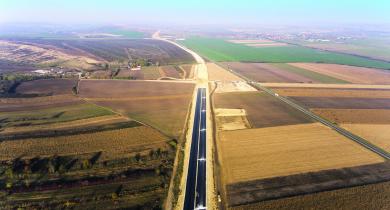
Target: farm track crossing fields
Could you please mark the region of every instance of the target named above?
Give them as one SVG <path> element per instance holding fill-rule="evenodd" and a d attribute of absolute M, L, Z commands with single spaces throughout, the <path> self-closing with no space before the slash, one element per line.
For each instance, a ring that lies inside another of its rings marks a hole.
<path fill-rule="evenodd" d="M 358 66 L 378 68 L 386 69 L 390 69 L 390 63 L 386 62 L 373 60 L 350 55 L 328 52 L 297 46 L 283 46 L 263 47 L 259 48 L 251 47 L 240 44 L 231 43 L 225 40 L 200 37 L 191 37 L 179 42 L 210 60 L 218 62 L 227 61 L 265 62 L 278 63 L 312 62 L 334 63 L 339 64 Z"/>
<path fill-rule="evenodd" d="M 282 126 L 256 129 L 250 129 L 231 131 L 225 131 L 221 132 L 220 142 L 218 146 L 221 152 L 219 153 L 221 157 L 225 183 L 233 183 L 270 177 L 283 176 L 307 172 L 346 167 L 356 166 L 374 163 L 383 162 L 384 159 L 368 150 L 338 134 L 334 131 L 318 123 L 306 124 Z"/>

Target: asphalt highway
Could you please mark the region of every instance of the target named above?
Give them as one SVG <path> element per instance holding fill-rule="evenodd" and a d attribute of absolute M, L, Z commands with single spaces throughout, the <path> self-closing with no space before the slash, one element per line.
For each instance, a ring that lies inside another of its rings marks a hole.
<path fill-rule="evenodd" d="M 194 122 L 193 127 L 192 138 L 188 168 L 185 197 L 184 204 L 184 210 L 202 209 L 206 209 L 206 88 L 199 88 L 197 93 L 197 97 L 195 111 Z"/>

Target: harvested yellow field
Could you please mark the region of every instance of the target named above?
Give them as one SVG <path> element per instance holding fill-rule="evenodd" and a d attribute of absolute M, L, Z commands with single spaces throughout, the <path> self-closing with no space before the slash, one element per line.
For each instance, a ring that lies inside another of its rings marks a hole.
<path fill-rule="evenodd" d="M 273 90 L 279 94 L 283 96 L 300 97 L 300 96 L 307 97 L 334 97 L 355 98 L 390 98 L 390 90 L 383 90 L 351 89 L 338 89 L 318 88 L 274 88 Z"/>
<path fill-rule="evenodd" d="M 230 72 L 219 66 L 214 63 L 207 63 L 207 68 L 209 80 L 228 81 L 244 81 L 244 80 Z"/>
<path fill-rule="evenodd" d="M 75 135 L 41 138 L 36 138 L 17 140 L 2 141 L 0 144 L 0 160 L 7 160 L 14 159 L 18 157 L 27 158 L 50 156 L 54 154 L 59 155 L 74 155 L 97 152 L 102 151 L 102 159 L 110 159 L 114 157 L 127 157 L 132 155 L 136 152 L 143 151 L 149 148 L 162 147 L 166 144 L 167 138 L 157 131 L 145 126 L 140 126 L 136 127 L 107 131 L 92 133 Z"/>
<path fill-rule="evenodd" d="M 390 124 L 341 124 L 342 127 L 359 136 L 374 144 L 387 151 L 390 152 Z"/>
<path fill-rule="evenodd" d="M 225 184 L 240 182 L 272 177 L 290 175 L 323 170 L 357 166 L 362 165 L 376 163 L 385 161 L 381 157 L 365 149 L 359 145 L 318 123 L 291 125 L 254 129 L 250 129 L 231 131 L 222 131 L 220 135 L 220 140 L 218 145 L 222 165 L 223 177 Z"/>

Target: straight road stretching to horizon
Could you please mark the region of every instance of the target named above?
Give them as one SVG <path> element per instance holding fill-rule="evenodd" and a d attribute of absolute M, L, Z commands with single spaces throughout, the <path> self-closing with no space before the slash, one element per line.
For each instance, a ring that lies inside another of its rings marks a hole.
<path fill-rule="evenodd" d="M 197 94 L 197 98 L 196 103 L 194 120 L 192 137 L 192 141 L 190 151 L 189 164 L 187 177 L 185 197 L 184 204 L 184 210 L 202 209 L 206 209 L 206 88 L 199 88 Z"/>

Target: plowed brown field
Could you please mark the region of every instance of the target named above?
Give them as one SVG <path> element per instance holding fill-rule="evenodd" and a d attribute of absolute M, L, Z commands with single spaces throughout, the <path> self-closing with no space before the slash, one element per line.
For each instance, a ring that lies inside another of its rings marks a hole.
<path fill-rule="evenodd" d="M 307 63 L 291 63 L 291 65 L 302 68 L 333 77 L 354 83 L 361 84 L 390 84 L 390 71 L 376 69 L 350 66 L 334 64 L 329 64 Z"/>

